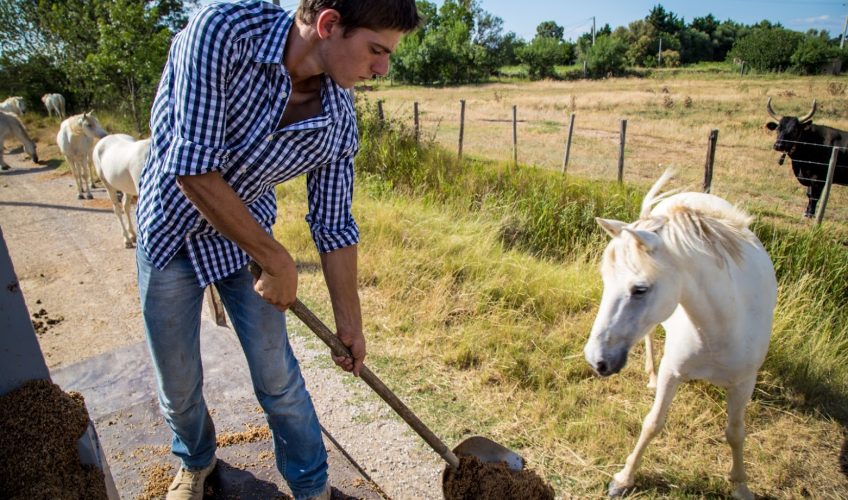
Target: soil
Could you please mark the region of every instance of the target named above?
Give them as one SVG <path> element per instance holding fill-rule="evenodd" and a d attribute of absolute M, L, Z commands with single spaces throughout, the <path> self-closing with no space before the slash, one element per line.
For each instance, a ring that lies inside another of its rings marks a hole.
<path fill-rule="evenodd" d="M 33 380 L 0 397 L 0 458 L 0 498 L 17 499 L 107 499 L 104 476 L 97 466 L 81 464 L 77 444 L 88 426 L 89 418 L 82 396 L 78 393 L 65 393 L 57 385 L 45 380 Z"/>
<path fill-rule="evenodd" d="M 459 455 L 460 464 L 456 470 L 449 469 L 445 472 L 444 487 L 444 494 L 445 500 L 493 500 L 497 499 L 508 500 L 554 500 L 554 491 L 552 487 L 544 482 L 535 472 L 526 468 L 518 471 L 511 470 L 505 462 L 482 462 L 475 457 L 467 455 Z"/>
<path fill-rule="evenodd" d="M 124 248 L 120 226 L 103 187 L 93 188 L 94 200 L 78 200 L 71 173 L 55 170 L 62 160 L 55 143 L 57 126 L 38 129 L 34 134 L 41 164 L 33 164 L 14 140 L 7 140 L 4 160 L 13 168 L 0 173 L 0 224 L 26 303 L 34 321 L 40 321 L 38 341 L 49 369 L 55 370 L 144 341 L 137 287 L 134 250 Z M 330 361 L 327 349 L 294 318 L 289 318 L 290 340 L 298 358 L 322 425 L 328 430 L 389 497 L 396 500 L 440 497 L 443 462 L 365 385 L 338 370 Z M 110 460 L 116 460 L 125 452 L 107 441 L 101 443 Z M 163 442 L 162 454 L 168 455 L 167 442 Z"/>

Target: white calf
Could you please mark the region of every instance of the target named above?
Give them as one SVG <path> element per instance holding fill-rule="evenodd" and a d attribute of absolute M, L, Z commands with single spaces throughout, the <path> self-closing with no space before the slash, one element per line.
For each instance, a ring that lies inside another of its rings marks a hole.
<path fill-rule="evenodd" d="M 61 94 L 55 93 L 49 93 L 42 96 L 41 100 L 48 112 L 48 116 L 52 116 L 54 111 L 58 118 L 64 119 L 65 115 L 65 99 Z"/>
<path fill-rule="evenodd" d="M 74 175 L 78 190 L 78 199 L 92 198 L 90 187 L 94 187 L 94 179 L 92 162 L 92 151 L 95 143 L 98 139 L 106 136 L 108 132 L 104 131 L 96 119 L 90 112 L 69 117 L 62 122 L 57 137 L 57 143 L 60 150 L 65 156 Z"/>
<path fill-rule="evenodd" d="M 101 139 L 94 148 L 93 155 L 93 161 L 98 175 L 102 181 L 113 204 L 114 211 L 121 224 L 126 248 L 132 248 L 136 240 L 136 233 L 134 229 L 131 214 L 132 203 L 137 199 L 139 177 L 143 166 L 147 159 L 150 147 L 150 139 L 137 141 L 131 136 L 124 134 L 112 134 Z M 123 193 L 122 202 L 118 198 L 118 190 Z M 123 213 L 126 218 L 126 225 L 122 216 L 121 202 L 123 205 Z"/>
<path fill-rule="evenodd" d="M 38 161 L 36 150 L 36 146 L 27 134 L 23 125 L 16 116 L 4 112 L 0 112 L 0 170 L 8 170 L 10 167 L 3 161 L 3 150 L 5 139 L 11 135 L 21 142 L 26 152 L 36 164 Z"/>
<path fill-rule="evenodd" d="M 22 97 L 18 96 L 14 96 L 6 99 L 2 102 L 0 102 L 0 112 L 12 113 L 13 114 L 20 117 L 25 113 L 26 109 L 25 101 Z"/>

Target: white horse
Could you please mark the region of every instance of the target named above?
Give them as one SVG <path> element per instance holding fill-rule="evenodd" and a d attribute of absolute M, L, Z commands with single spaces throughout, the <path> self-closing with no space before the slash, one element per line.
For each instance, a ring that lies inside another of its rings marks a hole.
<path fill-rule="evenodd" d="M 65 99 L 60 93 L 47 93 L 42 96 L 41 100 L 48 112 L 48 117 L 55 113 L 59 119 L 64 119 L 65 115 Z"/>
<path fill-rule="evenodd" d="M 732 449 L 732 465 L 730 476 L 736 498 L 751 499 L 743 459 L 745 409 L 754 389 L 757 373 L 765 358 L 770 338 L 777 288 L 773 265 L 762 245 L 748 227 L 751 217 L 722 199 L 709 194 L 691 192 L 656 196 L 672 174 L 666 172 L 649 191 L 642 204 L 640 219 L 632 223 L 601 219 L 596 220 L 612 238 L 604 253 L 601 267 L 604 289 L 598 313 L 584 351 L 586 359 L 599 375 L 608 376 L 619 372 L 626 363 L 629 350 L 661 322 L 666 332 L 665 350 L 659 368 L 655 400 L 644 421 L 639 439 L 622 470 L 615 474 L 607 492 L 612 496 L 621 495 L 634 485 L 635 474 L 647 445 L 662 429 L 673 397 L 680 383 L 694 379 L 705 380 L 727 389 L 728 419 L 725 436 Z"/>
<path fill-rule="evenodd" d="M 3 161 L 3 151 L 6 138 L 11 135 L 15 137 L 23 146 L 25 151 L 35 163 L 39 163 L 36 150 L 36 146 L 27 134 L 23 125 L 17 117 L 13 115 L 0 111 L 0 170 L 7 170 L 11 167 Z"/>
<path fill-rule="evenodd" d="M 23 97 L 17 96 L 13 96 L 6 99 L 2 102 L 0 102 L 0 112 L 12 113 L 13 114 L 20 117 L 26 112 L 26 106 Z"/>
<path fill-rule="evenodd" d="M 94 187 L 94 175 L 92 163 L 92 152 L 95 142 L 108 134 L 90 112 L 68 117 L 61 123 L 57 138 L 57 143 L 61 152 L 65 155 L 74 176 L 78 190 L 78 199 L 93 199 L 89 188 Z"/>
<path fill-rule="evenodd" d="M 113 204 L 114 211 L 121 225 L 126 248 L 132 248 L 136 241 L 136 233 L 133 224 L 131 214 L 132 203 L 137 200 L 138 184 L 142 168 L 149 154 L 150 144 L 150 139 L 137 141 L 131 136 L 124 134 L 112 134 L 101 139 L 94 148 L 93 159 L 96 170 L 106 189 Z M 123 206 L 123 213 L 126 218 L 126 225 L 122 216 L 121 202 Z M 118 191 L 124 193 L 121 201 L 118 197 Z"/>

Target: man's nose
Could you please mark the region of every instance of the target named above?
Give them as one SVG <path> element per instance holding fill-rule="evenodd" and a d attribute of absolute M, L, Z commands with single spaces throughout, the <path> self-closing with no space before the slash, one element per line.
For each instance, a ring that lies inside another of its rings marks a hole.
<path fill-rule="evenodd" d="M 380 57 L 376 63 L 372 65 L 372 71 L 375 76 L 384 76 L 388 73 L 389 67 L 389 56 L 387 55 L 383 57 Z"/>

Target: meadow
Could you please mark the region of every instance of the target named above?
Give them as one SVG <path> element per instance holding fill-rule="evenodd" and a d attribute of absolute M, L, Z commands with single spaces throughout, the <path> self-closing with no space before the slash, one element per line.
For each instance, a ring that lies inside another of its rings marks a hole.
<path fill-rule="evenodd" d="M 845 498 L 848 464 L 848 369 L 844 365 L 848 342 L 844 304 L 848 271 L 844 221 L 847 206 L 843 187 L 835 187 L 826 223 L 817 229 L 801 216 L 806 199 L 787 165 L 777 167 L 772 137 L 764 131 L 766 95 L 774 95 L 777 111 L 805 113 L 814 97 L 820 98 L 818 121 L 846 128 L 845 95 L 829 95 L 832 79 L 762 77 L 741 81 L 728 76 L 670 74 L 665 78 L 607 80 L 599 82 L 506 83 L 438 89 L 383 86 L 359 95 L 362 145 L 358 158 L 355 212 L 362 231 L 360 283 L 371 365 L 447 443 L 456 443 L 470 434 L 484 434 L 518 451 L 566 497 L 603 497 L 606 485 L 632 448 L 653 398 L 643 370 L 641 345 L 623 372 L 607 380 L 595 377 L 581 353 L 603 290 L 596 262 L 607 239 L 594 224 L 595 215 L 633 221 L 645 190 L 667 165 L 682 171 L 674 186 L 700 185 L 708 130 L 720 128 L 713 192 L 747 208 L 758 218 L 754 228 L 773 258 L 779 278 L 779 298 L 771 347 L 747 415 L 746 459 L 752 492 L 768 498 Z M 725 412 L 724 391 L 697 381 L 684 386 L 675 399 L 665 431 L 650 446 L 637 479 L 639 497 L 727 497 L 730 451 L 724 439 Z M 306 208 L 302 181 L 279 187 L 281 221 L 275 230 L 302 265 L 300 288 L 306 301 L 329 319 L 330 311 L 314 247 L 301 220 Z M 520 124 L 520 168 L 511 165 L 511 123 L 482 120 L 494 116 L 509 117 L 516 101 L 530 123 L 552 121 L 548 128 Z M 615 182 L 618 117 L 632 119 L 624 185 Z M 576 108 L 579 121 L 568 175 L 559 174 L 566 115 Z M 455 158 L 459 98 L 467 99 L 464 159 Z M 412 100 L 425 111 L 422 144 L 416 144 L 410 131 Z M 376 100 L 382 98 L 389 123 L 380 122 L 373 111 Z M 672 108 L 662 104 L 665 95 L 676 102 Z M 691 107 L 676 103 L 692 97 Z"/>
<path fill-rule="evenodd" d="M 622 373 L 604 380 L 593 375 L 582 353 L 603 290 L 597 261 L 607 239 L 593 221 L 596 216 L 634 221 L 644 192 L 668 165 L 680 172 L 672 186 L 700 189 L 709 130 L 720 129 L 712 191 L 756 215 L 754 227 L 773 259 L 780 283 L 771 348 L 747 414 L 746 460 L 751 491 L 764 498 L 844 498 L 848 487 L 848 314 L 843 307 L 848 291 L 848 191 L 836 185 L 821 228 L 801 216 L 807 199 L 787 164 L 778 167 L 773 134 L 766 131 L 765 100 L 770 95 L 777 113 L 804 114 L 815 97 L 820 102 L 815 122 L 848 129 L 848 102 L 843 78 L 770 75 L 741 78 L 729 72 L 668 70 L 647 77 L 583 81 L 504 82 L 448 88 L 400 87 L 385 82 L 357 93 L 362 141 L 358 159 L 354 212 L 361 229 L 359 280 L 369 352 L 368 364 L 448 445 L 474 434 L 486 435 L 516 450 L 566 498 L 598 498 L 633 447 L 654 395 L 646 386 L 641 343 Z M 696 381 L 682 387 L 674 401 L 666 428 L 650 445 L 637 478 L 635 496 L 646 498 L 726 498 L 730 453 L 724 437 L 725 414 L 724 391 Z M 303 178 L 278 187 L 279 220 L 274 232 L 300 263 L 299 297 L 331 325 L 331 310 L 315 249 L 303 220 L 307 205 Z M 49 119 L 30 116 L 26 123 L 53 157 L 55 127 Z M 616 183 L 619 119 L 628 118 L 624 184 Z M 568 116 L 577 116 L 568 174 L 560 173 Z M 126 117 L 96 112 L 106 130 L 131 132 Z M 519 167 L 512 165 L 512 105 L 519 106 Z M 460 98 L 466 100 L 464 158 L 456 158 Z M 422 115 L 420 144 L 413 139 L 412 102 L 418 101 Z M 382 99 L 387 122 L 377 120 L 374 103 Z"/>

